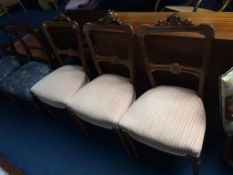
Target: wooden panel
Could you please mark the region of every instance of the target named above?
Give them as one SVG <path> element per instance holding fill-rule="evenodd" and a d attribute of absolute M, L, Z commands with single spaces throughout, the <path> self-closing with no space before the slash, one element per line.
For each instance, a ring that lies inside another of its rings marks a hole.
<path fill-rule="evenodd" d="M 181 17 L 188 18 L 192 19 L 194 24 L 199 24 L 203 23 L 212 25 L 214 27 L 215 31 L 215 38 L 218 39 L 233 40 L 233 13 L 229 12 L 218 13 L 216 12 L 207 12 L 209 13 L 203 12 L 197 12 L 193 13 L 181 13 Z M 175 12 L 162 12 L 164 13 L 158 12 L 116 12 L 112 15 L 121 19 L 121 21 L 129 24 L 136 30 L 143 24 L 153 24 L 157 23 L 160 19 L 165 18 Z"/>

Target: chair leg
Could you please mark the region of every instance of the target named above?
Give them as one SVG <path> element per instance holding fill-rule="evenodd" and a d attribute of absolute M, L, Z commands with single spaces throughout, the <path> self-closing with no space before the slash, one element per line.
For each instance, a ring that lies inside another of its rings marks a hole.
<path fill-rule="evenodd" d="M 19 3 L 22 8 L 23 8 L 24 12 L 28 12 L 27 11 L 24 6 L 22 2 L 21 1 L 21 0 L 19 2 Z"/>
<path fill-rule="evenodd" d="M 3 7 L 4 12 L 8 15 L 6 16 L 10 16 L 10 15 L 6 7 Z"/>
<path fill-rule="evenodd" d="M 158 9 L 160 4 L 160 0 L 157 0 L 155 4 L 155 8 L 154 11 L 157 12 L 158 12 Z"/>
<path fill-rule="evenodd" d="M 231 158 L 232 152 L 232 145 L 233 147 L 232 143 L 233 145 L 232 137 L 230 137 L 226 136 L 225 140 L 224 155 L 224 161 L 228 163 L 229 163 Z"/>
<path fill-rule="evenodd" d="M 140 156 L 137 149 L 135 144 L 133 140 L 128 134 L 124 134 L 132 150 L 135 157 L 139 159 L 140 159 Z"/>
<path fill-rule="evenodd" d="M 118 136 L 118 137 L 120 140 L 124 148 L 125 152 L 129 155 L 131 155 L 131 153 L 132 153 L 130 148 L 126 140 L 126 139 L 123 134 L 121 130 L 117 129 L 113 129 L 116 133 Z"/>
<path fill-rule="evenodd" d="M 75 116 L 76 115 L 71 112 L 69 112 L 71 116 L 74 120 L 76 123 L 78 127 L 85 136 L 90 137 L 90 134 L 87 128 L 82 120 Z"/>
<path fill-rule="evenodd" d="M 199 158 L 192 158 L 191 163 L 192 161 L 192 165 L 193 175 L 199 175 L 201 159 Z"/>
<path fill-rule="evenodd" d="M 54 114 L 54 110 L 53 112 L 50 107 L 47 105 L 43 103 L 40 103 L 44 110 L 45 110 L 49 117 L 48 119 L 55 120 L 57 120 L 57 117 L 55 113 Z"/>

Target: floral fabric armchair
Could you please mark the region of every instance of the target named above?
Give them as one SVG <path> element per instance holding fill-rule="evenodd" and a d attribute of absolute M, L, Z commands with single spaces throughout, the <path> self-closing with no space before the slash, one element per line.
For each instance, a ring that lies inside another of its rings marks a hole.
<path fill-rule="evenodd" d="M 222 117 L 224 129 L 227 135 L 227 136 L 232 137 L 233 135 L 233 68 L 232 68 L 220 77 L 220 95 L 221 101 Z"/>

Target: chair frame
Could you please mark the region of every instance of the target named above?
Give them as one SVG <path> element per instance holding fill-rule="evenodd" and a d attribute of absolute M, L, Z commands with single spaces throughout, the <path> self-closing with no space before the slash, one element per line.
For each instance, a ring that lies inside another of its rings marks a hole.
<path fill-rule="evenodd" d="M 187 20 L 182 18 L 176 13 L 168 17 L 167 19 L 161 20 L 155 25 L 144 25 L 137 31 L 137 35 L 141 51 L 142 51 L 143 57 L 145 64 L 148 77 L 150 81 L 151 87 L 155 87 L 156 85 L 152 73 L 158 71 L 165 71 L 170 72 L 174 74 L 184 73 L 196 76 L 199 80 L 199 86 L 198 95 L 202 98 L 204 94 L 203 91 L 206 71 L 209 57 L 211 52 L 212 42 L 214 38 L 214 32 L 212 27 L 203 24 L 197 26 L 193 25 L 191 20 Z M 205 44 L 205 48 L 202 59 L 203 59 L 201 68 L 197 68 L 184 66 L 178 63 L 168 64 L 167 65 L 163 64 L 159 64 L 151 63 L 147 52 L 144 38 L 148 35 L 155 33 L 165 33 L 169 33 L 176 32 L 192 32 L 200 34 L 205 36 L 206 38 Z M 200 157 L 195 157 L 187 155 L 188 156 L 179 156 L 184 157 L 191 160 L 193 172 L 194 175 L 199 175 L 199 168 L 201 161 Z M 131 149 L 136 157 L 140 157 L 134 143 L 134 139 L 124 132 L 124 135 L 127 140 L 127 143 L 130 145 Z M 173 155 L 175 154 L 169 153 L 167 153 Z"/>
<path fill-rule="evenodd" d="M 91 77 L 89 70 L 89 68 L 84 51 L 81 35 L 79 26 L 77 22 L 73 21 L 68 17 L 64 14 L 62 13 L 54 20 L 56 21 L 47 21 L 43 23 L 43 27 L 42 28 L 52 49 L 55 56 L 60 66 L 64 65 L 63 59 L 62 59 L 61 55 L 65 55 L 73 57 L 77 57 L 80 58 L 83 67 L 85 71 L 89 78 Z M 61 49 L 57 46 L 52 37 L 50 34 L 49 29 L 50 27 L 61 28 L 69 28 L 73 30 L 75 34 L 76 43 L 79 49 L 78 51 L 70 48 L 71 49 Z M 75 116 L 72 112 L 68 111 L 69 114 L 70 112 L 70 115 L 74 120 L 78 127 L 84 135 L 89 136 L 89 133 L 83 121 L 76 117 Z M 57 118 L 54 112 L 50 106 L 46 104 L 42 103 L 42 105 L 49 114 L 49 117 L 50 115 L 52 119 L 57 119 Z"/>
<path fill-rule="evenodd" d="M 112 13 L 110 11 L 109 13 L 106 17 L 102 18 L 96 23 L 88 23 L 84 26 L 83 31 L 87 39 L 88 44 L 90 52 L 98 72 L 100 76 L 101 75 L 103 74 L 103 70 L 101 68 L 99 64 L 101 62 L 107 62 L 113 64 L 119 64 L 123 65 L 128 68 L 131 82 L 134 84 L 135 82 L 135 60 L 134 39 L 134 34 L 131 26 L 130 26 L 119 21 L 119 19 L 115 18 L 112 17 Z M 127 34 L 129 38 L 128 43 L 129 47 L 128 54 L 128 60 L 119 57 L 115 55 L 113 55 L 110 57 L 101 56 L 96 53 L 94 48 L 95 48 L 91 38 L 90 33 L 94 31 L 97 32 L 110 32 L 123 33 Z"/>
<path fill-rule="evenodd" d="M 32 50 L 40 50 L 44 52 L 47 56 L 48 60 L 47 61 L 48 64 L 51 68 L 51 56 L 47 48 L 43 42 L 40 38 L 37 32 L 32 28 L 31 24 L 27 23 L 10 23 L 5 26 L 4 29 L 9 39 L 11 46 L 11 47 L 16 54 L 17 54 L 17 51 L 14 43 L 14 38 L 22 45 L 26 53 L 28 60 L 28 61 L 37 60 L 39 59 L 37 58 L 33 58 Z M 35 46 L 31 46 L 26 43 L 21 35 L 21 34 L 25 34 L 24 33 L 32 35 L 37 41 L 38 42 L 40 46 L 39 47 Z"/>
<path fill-rule="evenodd" d="M 80 58 L 85 72 L 89 75 L 89 71 L 87 61 L 85 55 L 81 37 L 79 26 L 77 22 L 73 21 L 70 21 L 67 17 L 66 20 L 64 18 L 63 21 L 57 21 L 53 22 L 47 21 L 43 23 L 43 30 L 54 53 L 60 65 L 64 65 L 63 59 L 62 59 L 61 55 L 65 55 L 73 57 L 78 57 Z M 50 27 L 65 28 L 69 28 L 73 30 L 75 34 L 75 38 L 79 49 L 78 51 L 70 48 L 71 49 L 62 49 L 58 47 L 52 38 L 49 31 L 48 31 Z"/>
<path fill-rule="evenodd" d="M 105 17 L 101 18 L 95 23 L 86 23 L 84 26 L 83 30 L 84 34 L 87 39 L 89 49 L 96 68 L 100 76 L 101 75 L 103 74 L 103 70 L 101 68 L 99 64 L 101 62 L 105 62 L 113 64 L 119 64 L 129 68 L 130 80 L 133 85 L 135 85 L 135 48 L 134 41 L 135 35 L 131 26 L 128 25 L 121 22 L 118 18 L 114 18 L 112 15 L 112 12 L 109 11 L 107 15 Z M 129 44 L 128 56 L 128 60 L 126 60 L 114 55 L 109 57 L 99 56 L 101 55 L 96 54 L 94 47 L 94 44 L 89 33 L 93 31 L 106 32 L 114 32 L 118 33 L 118 32 L 127 34 L 129 36 L 128 40 Z M 120 129 L 117 126 L 111 129 L 116 133 L 122 144 L 124 148 L 126 153 L 130 155 L 134 153 L 133 152 L 125 137 Z"/>
<path fill-rule="evenodd" d="M 203 0 L 187 0 L 187 2 L 186 2 L 182 5 L 188 6 L 192 4 L 193 2 L 194 4 L 192 12 L 197 12 Z M 218 10 L 216 11 L 220 12 L 224 11 L 228 6 L 231 2 L 231 0 L 224 0 L 222 7 Z M 155 4 L 155 11 L 159 11 L 158 10 L 160 3 L 161 0 L 157 0 Z M 216 1 L 217 0 L 212 0 L 210 7 L 213 6 Z M 166 8 L 166 5 L 162 10 L 163 12 Z"/>
<path fill-rule="evenodd" d="M 30 23 L 10 23 L 6 25 L 3 28 L 4 31 L 8 37 L 11 47 L 11 52 L 12 52 L 17 55 L 18 55 L 17 50 L 15 44 L 14 38 L 22 45 L 24 50 L 25 50 L 27 58 L 27 62 L 34 60 L 38 61 L 42 61 L 43 60 L 38 60 L 38 58 L 33 58 L 32 51 L 30 50 L 40 50 L 44 52 L 47 56 L 48 60 L 46 61 L 48 65 L 48 66 L 52 68 L 52 58 L 50 53 L 47 48 L 43 42 L 40 38 L 36 30 L 33 29 Z M 24 40 L 22 35 L 20 34 L 29 34 L 33 36 L 37 41 L 39 43 L 39 47 L 29 46 Z M 33 98 L 33 104 L 41 113 L 45 113 L 45 109 L 44 108 L 34 95 Z M 9 97 L 13 100 L 17 102 L 17 104 L 21 106 L 21 107 L 25 107 L 25 106 L 21 104 L 25 104 L 22 100 L 11 94 L 5 93 L 3 94 Z"/>

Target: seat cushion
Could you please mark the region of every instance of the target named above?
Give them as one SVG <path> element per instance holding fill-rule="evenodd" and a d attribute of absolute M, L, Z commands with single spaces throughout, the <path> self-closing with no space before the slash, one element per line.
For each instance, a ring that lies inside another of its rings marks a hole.
<path fill-rule="evenodd" d="M 195 92 L 191 90 L 183 88 L 170 86 L 160 86 L 150 90 L 144 94 L 133 104 L 122 118 L 119 124 L 123 131 L 128 133 L 130 136 L 139 141 L 157 149 L 170 153 L 183 156 L 193 156 L 198 157 L 201 151 L 206 127 L 206 120 L 204 107 L 201 99 L 197 96 Z"/>
<path fill-rule="evenodd" d="M 50 69 L 47 64 L 31 61 L 7 76 L 0 84 L 0 90 L 1 90 L 16 96 L 22 99 L 23 100 L 32 100 L 33 98 L 30 90 L 33 85 L 34 85 L 40 80 L 48 74 L 50 73 Z"/>
<path fill-rule="evenodd" d="M 179 12 L 193 12 L 194 7 L 190 6 L 166 6 L 165 9 L 166 9 Z M 202 8 L 198 8 L 198 10 L 196 11 L 201 12 L 214 12 L 211 10 Z"/>
<path fill-rule="evenodd" d="M 5 78 L 12 72 L 16 70 L 16 69 L 20 67 L 20 64 L 14 56 L 5 56 L 1 59 L 0 60 L 0 81 L 1 81 Z"/>
<path fill-rule="evenodd" d="M 105 74 L 95 79 L 86 85 L 82 88 L 68 101 L 67 106 L 70 110 L 74 112 L 76 115 L 84 120 L 96 125 L 109 129 L 110 129 L 116 126 L 122 116 L 133 102 L 135 98 L 135 93 L 133 85 L 130 83 L 129 79 L 120 76 L 109 74 Z"/>
<path fill-rule="evenodd" d="M 57 108 L 64 108 L 66 103 L 69 98 L 73 96 L 75 92 L 88 82 L 88 78 L 86 74 L 82 68 L 78 66 L 72 65 L 68 65 L 59 68 L 48 75 L 33 86 L 31 90 L 35 96 L 36 96 L 42 101 L 45 103 Z"/>

